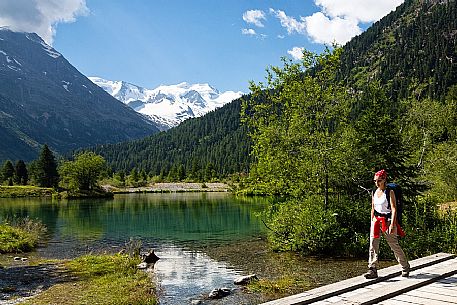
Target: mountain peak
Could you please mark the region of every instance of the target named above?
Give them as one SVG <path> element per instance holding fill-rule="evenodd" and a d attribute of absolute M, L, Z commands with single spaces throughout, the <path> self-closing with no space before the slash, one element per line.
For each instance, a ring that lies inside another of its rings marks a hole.
<path fill-rule="evenodd" d="M 93 82 L 122 102 L 128 105 L 136 111 L 146 115 L 155 123 L 161 125 L 163 130 L 176 126 L 186 119 L 201 116 L 232 101 L 242 96 L 242 92 L 227 91 L 221 93 L 216 89 L 207 83 L 191 84 L 187 82 L 182 82 L 175 85 L 161 85 L 154 89 L 148 89 L 123 81 L 111 81 L 103 79 L 99 77 L 89 77 Z"/>

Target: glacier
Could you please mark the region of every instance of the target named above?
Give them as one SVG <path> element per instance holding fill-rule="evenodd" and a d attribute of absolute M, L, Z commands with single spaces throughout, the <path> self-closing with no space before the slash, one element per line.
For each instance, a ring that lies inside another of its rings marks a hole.
<path fill-rule="evenodd" d="M 206 83 L 200 84 L 190 84 L 185 82 L 175 85 L 162 85 L 154 89 L 148 89 L 123 81 L 116 81 L 108 80 L 98 77 L 89 77 L 90 80 L 111 95 L 136 111 L 147 116 L 150 120 L 156 124 L 159 129 L 164 130 L 177 126 L 185 120 L 190 118 L 199 117 L 224 105 L 242 96 L 243 92 L 228 91 L 220 92 L 217 89 Z"/>

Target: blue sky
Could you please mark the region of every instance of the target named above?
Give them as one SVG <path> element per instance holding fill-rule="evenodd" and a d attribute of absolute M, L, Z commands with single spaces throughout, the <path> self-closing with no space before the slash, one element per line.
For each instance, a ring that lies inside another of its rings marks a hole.
<path fill-rule="evenodd" d="M 185 82 L 192 83 L 208 83 L 222 91 L 230 90 L 248 92 L 249 81 L 264 81 L 266 68 L 271 65 L 280 65 L 281 56 L 296 58 L 302 48 L 320 53 L 325 45 L 334 41 L 343 44 L 399 5 L 404 0 L 289 0 L 277 1 L 223 0 L 35 0 L 1 0 L 0 5 L 0 26 L 8 26 L 13 30 L 37 33 L 63 55 L 79 70 L 87 76 L 97 76 L 111 80 L 122 80 L 148 88 Z"/>

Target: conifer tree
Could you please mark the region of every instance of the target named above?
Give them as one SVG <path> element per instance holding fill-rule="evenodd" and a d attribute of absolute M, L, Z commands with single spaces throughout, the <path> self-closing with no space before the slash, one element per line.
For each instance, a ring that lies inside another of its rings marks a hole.
<path fill-rule="evenodd" d="M 57 164 L 54 156 L 52 152 L 46 144 L 43 147 L 38 160 L 35 165 L 35 170 L 34 174 L 36 183 L 42 187 L 57 187 L 59 180 L 59 175 L 57 169 Z"/>
<path fill-rule="evenodd" d="M 18 160 L 15 167 L 15 181 L 17 184 L 26 185 L 28 181 L 28 173 L 26 165 L 24 161 L 22 160 Z"/>
<path fill-rule="evenodd" d="M 130 173 L 130 177 L 129 177 L 131 181 L 135 183 L 138 182 L 139 178 L 137 169 L 135 168 L 133 168 Z"/>
<path fill-rule="evenodd" d="M 3 165 L 1 176 L 2 176 L 2 181 L 7 181 L 8 183 L 8 185 L 12 185 L 13 178 L 14 174 L 14 168 L 12 163 L 10 160 L 6 160 Z"/>

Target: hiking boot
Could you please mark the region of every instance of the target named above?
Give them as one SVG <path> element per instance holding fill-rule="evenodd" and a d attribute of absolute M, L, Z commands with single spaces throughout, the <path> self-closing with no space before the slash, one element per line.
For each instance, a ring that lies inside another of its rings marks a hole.
<path fill-rule="evenodd" d="M 376 268 L 372 267 L 367 271 L 368 272 L 364 274 L 364 277 L 367 279 L 374 279 L 378 277 L 377 271 Z"/>
<path fill-rule="evenodd" d="M 409 277 L 409 270 L 403 270 L 401 273 L 401 277 Z"/>

